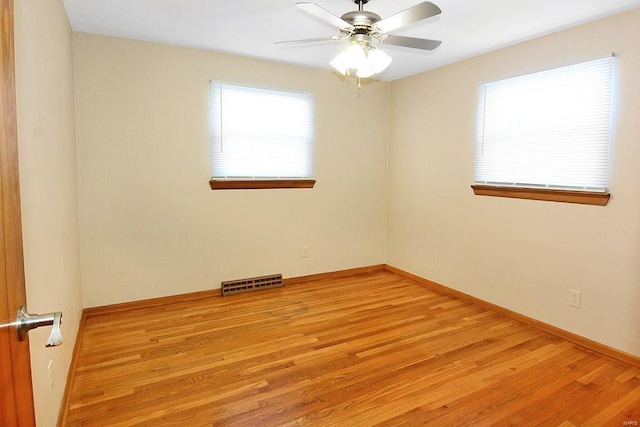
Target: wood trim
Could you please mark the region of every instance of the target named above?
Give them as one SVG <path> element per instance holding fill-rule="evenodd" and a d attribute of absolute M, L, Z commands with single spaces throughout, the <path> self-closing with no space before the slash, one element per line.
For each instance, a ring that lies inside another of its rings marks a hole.
<path fill-rule="evenodd" d="M 191 293 L 168 296 L 142 300 L 120 303 L 109 305 L 86 308 L 83 311 L 83 315 L 86 315 L 87 317 L 114 313 L 169 304 L 173 303 L 186 302 L 195 300 L 220 296 L 220 289 L 215 289 L 213 290 L 208 290 Z"/>
<path fill-rule="evenodd" d="M 384 268 L 388 271 L 416 282 L 433 290 L 451 297 L 493 312 L 504 317 L 523 323 L 531 327 L 572 342 L 586 349 L 635 366 L 640 368 L 640 357 L 635 356 L 573 333 L 529 317 L 456 290 L 400 269 L 385 264 Z"/>
<path fill-rule="evenodd" d="M 475 195 L 502 197 L 535 200 L 561 202 L 602 206 L 606 206 L 610 198 L 610 193 L 574 191 L 515 187 L 506 187 L 483 185 L 471 185 Z"/>
<path fill-rule="evenodd" d="M 379 271 L 386 269 L 384 264 L 370 266 L 336 271 L 296 277 L 288 278 L 283 279 L 283 285 L 291 285 L 313 281 L 320 280 L 328 280 L 339 279 L 351 276 Z"/>
<path fill-rule="evenodd" d="M 83 310 L 83 321 L 90 316 L 102 315 L 157 306 L 161 306 L 167 304 L 192 301 L 206 298 L 217 297 L 221 295 L 220 288 L 209 290 L 155 298 L 87 308 Z M 383 270 L 386 268 L 384 264 L 370 266 L 343 270 L 325 273 L 283 279 L 283 284 L 288 285 L 292 285 L 316 280 L 329 279 L 336 279 Z"/>
<path fill-rule="evenodd" d="M 75 382 L 75 376 L 82 345 L 82 339 L 84 332 L 87 316 L 86 310 L 83 310 L 79 324 L 73 351 L 71 362 L 69 366 L 66 384 L 58 416 L 57 427 L 63 427 L 67 425 L 67 415 L 70 407 L 72 390 L 72 386 Z"/>
<path fill-rule="evenodd" d="M 209 183 L 212 190 L 246 189 L 272 189 L 295 188 L 313 188 L 315 184 L 316 180 L 312 179 L 296 179 L 256 180 L 231 180 L 211 179 Z"/>

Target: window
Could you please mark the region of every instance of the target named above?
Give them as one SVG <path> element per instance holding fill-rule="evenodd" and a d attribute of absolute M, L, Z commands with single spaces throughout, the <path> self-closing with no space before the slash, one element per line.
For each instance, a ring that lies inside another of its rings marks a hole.
<path fill-rule="evenodd" d="M 476 166 L 474 191 L 478 194 L 595 204 L 605 204 L 608 199 L 609 157 L 610 151 L 614 57 L 610 57 L 481 85 L 479 100 L 476 145 Z M 577 196 L 578 200 L 562 200 L 564 196 Z M 604 203 L 590 203 L 597 199 Z"/>
<path fill-rule="evenodd" d="M 313 94 L 279 91 L 211 82 L 210 95 L 210 137 L 212 178 L 210 182 L 212 189 L 258 188 L 311 188 L 315 182 L 312 178 L 314 120 L 314 98 Z"/>

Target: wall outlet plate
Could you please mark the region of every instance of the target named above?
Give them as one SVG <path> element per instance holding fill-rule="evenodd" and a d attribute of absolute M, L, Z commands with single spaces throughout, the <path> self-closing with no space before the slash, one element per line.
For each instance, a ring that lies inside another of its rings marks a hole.
<path fill-rule="evenodd" d="M 581 291 L 570 289 L 570 292 L 569 305 L 576 308 L 581 308 Z"/>

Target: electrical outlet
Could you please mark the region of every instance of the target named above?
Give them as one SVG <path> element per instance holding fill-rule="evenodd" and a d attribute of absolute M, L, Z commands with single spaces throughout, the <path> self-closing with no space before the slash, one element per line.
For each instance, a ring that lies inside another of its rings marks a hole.
<path fill-rule="evenodd" d="M 576 308 L 581 308 L 581 291 L 579 291 L 571 289 L 570 294 L 569 305 Z"/>
<path fill-rule="evenodd" d="M 49 389 L 49 393 L 51 396 L 53 389 L 53 369 L 52 360 L 50 360 L 48 364 L 48 371 Z"/>
<path fill-rule="evenodd" d="M 309 257 L 309 246 L 303 246 L 302 249 L 302 257 L 305 258 Z"/>

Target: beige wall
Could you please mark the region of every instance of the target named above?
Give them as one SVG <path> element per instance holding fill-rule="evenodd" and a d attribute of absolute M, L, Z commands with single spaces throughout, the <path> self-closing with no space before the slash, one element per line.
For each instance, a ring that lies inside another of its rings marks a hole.
<path fill-rule="evenodd" d="M 629 12 L 471 59 L 392 83 L 390 134 L 387 263 L 477 297 L 633 354 L 640 355 L 640 168 L 640 120 L 640 45 L 638 41 L 640 8 Z M 617 89 L 610 204 L 604 207 L 474 196 L 470 187 L 474 178 L 474 147 L 477 92 L 480 83 L 589 59 L 610 51 L 617 53 Z M 582 309 L 568 307 L 569 289 L 582 290 Z"/>
<path fill-rule="evenodd" d="M 62 1 L 15 0 L 15 31 L 17 110 L 24 249 L 28 308 L 32 313 L 63 312 L 62 331 L 64 342 L 62 346 L 46 349 L 45 343 L 51 328 L 41 328 L 30 332 L 31 358 L 37 425 L 47 427 L 55 425 L 67 377 L 82 308 L 79 255 L 73 77 L 72 38 Z M 53 389 L 50 395 L 47 367 L 50 359 L 53 363 Z"/>
<path fill-rule="evenodd" d="M 291 277 L 384 263 L 384 251 L 389 83 L 368 83 L 359 91 L 352 80 L 346 83 L 331 73 L 217 53 L 87 34 L 75 33 L 74 47 L 81 246 L 84 306 L 88 307 L 217 288 L 221 281 L 275 273 Z M 208 134 L 208 80 L 316 93 L 315 166 L 316 187 L 311 189 L 211 191 L 207 183 L 210 177 Z M 302 245 L 310 246 L 310 258 L 301 258 Z"/>

